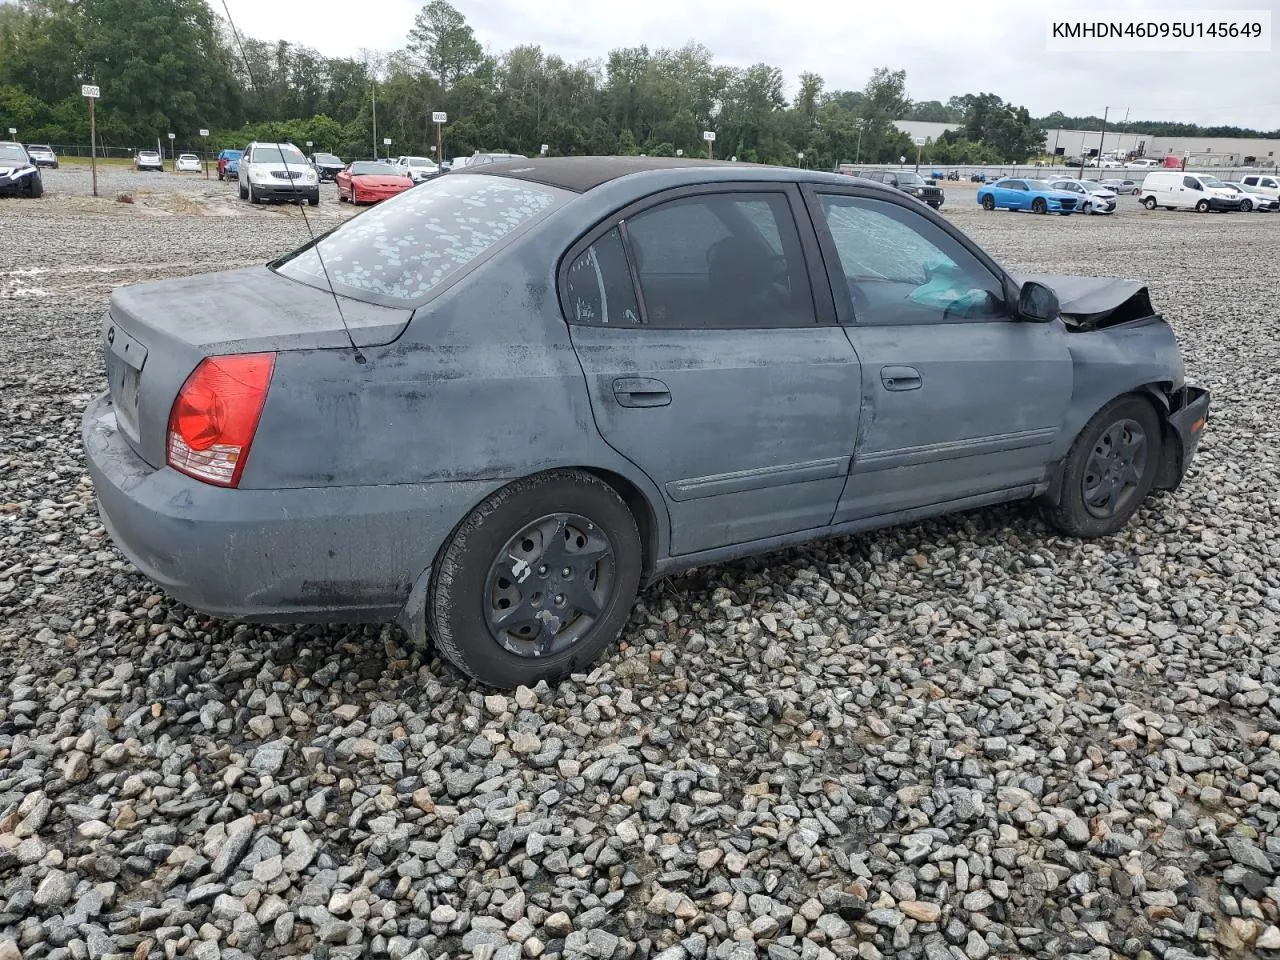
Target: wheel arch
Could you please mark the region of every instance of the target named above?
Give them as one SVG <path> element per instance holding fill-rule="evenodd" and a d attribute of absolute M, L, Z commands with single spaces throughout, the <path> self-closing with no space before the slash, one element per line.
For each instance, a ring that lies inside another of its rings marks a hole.
<path fill-rule="evenodd" d="M 520 477 L 511 477 L 489 490 L 469 504 L 433 551 L 430 564 L 413 579 L 407 598 L 395 620 L 419 649 L 427 646 L 426 610 L 433 578 L 442 551 L 446 549 L 454 534 L 474 510 L 500 489 L 525 479 L 553 472 L 576 471 L 592 476 L 605 483 L 622 499 L 635 520 L 640 537 L 642 556 L 642 587 L 653 578 L 658 562 L 667 555 L 669 540 L 669 519 L 658 493 L 650 484 L 613 468 L 597 465 L 566 464 L 547 466 Z"/>
<path fill-rule="evenodd" d="M 1081 408 L 1074 408 L 1065 432 L 1067 451 L 1074 444 L 1077 437 L 1101 410 L 1118 400 L 1131 396 L 1146 400 L 1151 406 L 1161 425 L 1161 460 L 1155 486 L 1160 487 L 1161 482 L 1170 472 L 1178 469 L 1176 443 L 1170 442 L 1175 439 L 1169 420 L 1172 406 L 1170 396 L 1174 388 L 1172 381 L 1162 380 L 1143 383 L 1123 390 L 1088 408 L 1086 415 L 1081 416 Z M 1067 457 L 1063 455 L 1054 461 L 1050 469 L 1047 487 L 1041 496 L 1044 501 L 1055 505 L 1060 502 Z"/>

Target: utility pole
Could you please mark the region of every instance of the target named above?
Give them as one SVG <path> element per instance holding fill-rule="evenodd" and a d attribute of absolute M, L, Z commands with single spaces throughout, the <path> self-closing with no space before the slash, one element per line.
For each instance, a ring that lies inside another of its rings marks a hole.
<path fill-rule="evenodd" d="M 1098 151 L 1098 163 L 1101 164 L 1102 160 L 1102 146 L 1105 135 L 1106 126 L 1109 113 L 1109 105 L 1104 110 L 1104 116 L 1100 133 L 1100 139 Z M 1085 158 L 1082 151 L 1079 179 L 1084 179 Z"/>
<path fill-rule="evenodd" d="M 372 137 L 374 149 L 374 160 L 378 159 L 377 131 L 376 120 L 376 78 L 374 78 L 372 84 Z"/>

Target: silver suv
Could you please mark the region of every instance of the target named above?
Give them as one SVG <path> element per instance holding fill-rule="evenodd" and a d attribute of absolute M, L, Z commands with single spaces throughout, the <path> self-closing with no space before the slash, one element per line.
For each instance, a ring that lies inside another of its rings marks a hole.
<path fill-rule="evenodd" d="M 320 200 L 318 176 L 316 171 L 298 148 L 290 143 L 251 142 L 245 149 L 238 166 L 239 194 L 242 200 L 258 203 L 271 199 L 300 202 L 304 200 L 311 206 L 317 206 Z"/>

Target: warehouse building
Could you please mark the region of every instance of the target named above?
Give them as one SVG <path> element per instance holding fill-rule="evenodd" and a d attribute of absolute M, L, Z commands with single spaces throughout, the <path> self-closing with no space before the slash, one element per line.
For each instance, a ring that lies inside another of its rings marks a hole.
<path fill-rule="evenodd" d="M 1280 160 L 1280 138 L 1264 138 L 1171 137 L 1109 131 L 1050 128 L 1045 133 L 1045 153 L 1066 158 L 1077 158 L 1083 156 L 1114 156 L 1122 159 L 1132 155 L 1161 159 L 1170 155 L 1187 159 L 1187 166 L 1209 166 L 1236 167 L 1247 166 L 1274 167 Z M 936 139 L 946 131 L 959 129 L 961 125 L 907 120 L 894 122 L 896 128 L 914 139 L 922 137 L 929 141 Z"/>

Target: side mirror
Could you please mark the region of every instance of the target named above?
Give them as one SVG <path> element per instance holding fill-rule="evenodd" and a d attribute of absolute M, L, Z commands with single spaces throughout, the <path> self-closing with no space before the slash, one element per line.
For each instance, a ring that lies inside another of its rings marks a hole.
<path fill-rule="evenodd" d="M 1029 281 L 1022 284 L 1019 293 L 1017 308 L 1018 319 L 1029 322 L 1043 323 L 1050 322 L 1058 317 L 1060 313 L 1059 301 L 1053 290 L 1041 283 L 1034 281 Z"/>

